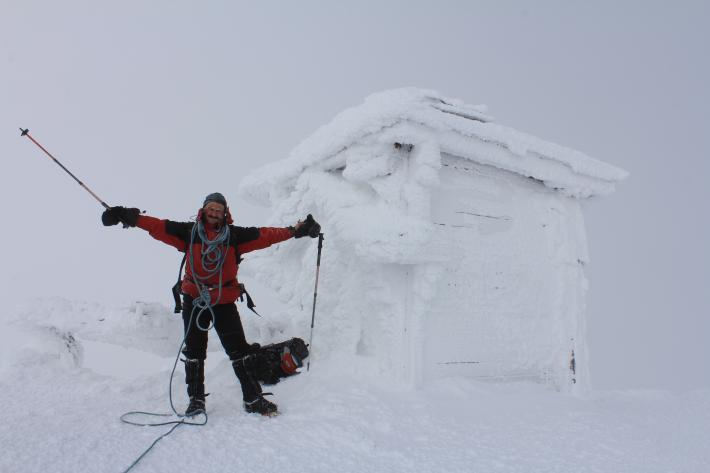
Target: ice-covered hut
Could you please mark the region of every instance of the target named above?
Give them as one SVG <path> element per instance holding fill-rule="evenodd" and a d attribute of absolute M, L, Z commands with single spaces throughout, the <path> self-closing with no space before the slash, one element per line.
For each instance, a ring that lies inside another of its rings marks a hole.
<path fill-rule="evenodd" d="M 350 364 L 371 363 L 377 372 L 415 383 L 456 375 L 503 380 L 533 379 L 565 390 L 586 385 L 588 378 L 585 315 L 587 245 L 580 201 L 591 196 L 610 193 L 627 172 L 585 155 L 493 122 L 482 107 L 469 106 L 428 90 L 407 88 L 383 92 L 368 97 L 362 105 L 344 111 L 296 147 L 286 159 L 261 168 L 241 181 L 240 195 L 273 207 L 276 222 L 290 222 L 294 216 L 312 212 L 323 225 L 325 239 L 318 297 L 318 319 L 314 344 L 314 359 Z M 299 244 L 277 247 L 255 263 L 259 273 L 294 310 L 294 323 L 305 336 L 310 322 L 316 245 L 303 240 Z"/>

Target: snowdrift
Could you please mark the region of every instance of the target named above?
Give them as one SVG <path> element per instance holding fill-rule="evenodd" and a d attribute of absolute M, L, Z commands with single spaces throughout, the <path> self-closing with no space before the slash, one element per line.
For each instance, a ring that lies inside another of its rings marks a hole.
<path fill-rule="evenodd" d="M 207 376 L 209 423 L 203 427 L 181 427 L 157 445 L 133 471 L 173 472 L 294 471 L 355 473 L 364 471 L 417 472 L 595 472 L 624 471 L 704 473 L 710 463 L 708 424 L 710 420 L 710 393 L 623 392 L 595 393 L 585 399 L 550 390 L 538 384 L 521 382 L 491 384 L 456 376 L 415 390 L 394 381 L 387 382 L 363 366 L 335 366 L 328 363 L 313 363 L 311 371 L 285 380 L 272 388 L 283 415 L 272 419 L 246 414 L 241 407 L 241 394 L 225 355 L 210 353 Z M 97 473 L 122 471 L 165 429 L 138 428 L 122 424 L 117 417 L 130 410 L 166 412 L 168 378 L 180 336 L 178 320 L 167 307 L 142 302 L 122 307 L 106 307 L 96 303 L 51 299 L 27 302 L 21 309 L 11 311 L 12 327 L 2 332 L 2 363 L 3 421 L 0 425 L 0 471 L 21 473 L 90 471 Z M 93 360 L 114 352 L 90 347 L 94 342 L 141 352 L 139 357 Z M 175 379 L 174 394 L 178 407 L 186 405 L 180 373 Z M 83 357 L 75 358 L 76 347 L 83 347 Z M 154 364 L 151 355 L 162 359 Z"/>

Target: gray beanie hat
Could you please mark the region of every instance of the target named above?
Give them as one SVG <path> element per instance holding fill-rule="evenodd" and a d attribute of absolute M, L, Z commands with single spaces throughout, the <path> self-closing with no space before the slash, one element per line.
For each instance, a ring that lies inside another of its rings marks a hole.
<path fill-rule="evenodd" d="M 217 192 L 207 195 L 203 203 L 203 207 L 204 207 L 210 202 L 214 202 L 218 203 L 222 205 L 226 208 L 227 207 L 227 203 L 225 197 L 220 193 Z"/>

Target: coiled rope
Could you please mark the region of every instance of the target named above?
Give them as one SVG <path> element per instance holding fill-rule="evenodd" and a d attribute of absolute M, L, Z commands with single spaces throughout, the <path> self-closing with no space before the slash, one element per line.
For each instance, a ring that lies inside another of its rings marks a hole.
<path fill-rule="evenodd" d="M 169 435 L 181 425 L 192 425 L 201 426 L 207 424 L 208 418 L 206 412 L 202 412 L 205 421 L 197 422 L 185 420 L 189 418 L 183 414 L 179 414 L 175 408 L 172 397 L 172 380 L 188 333 L 194 322 L 199 330 L 207 331 L 214 325 L 215 317 L 212 300 L 207 281 L 215 275 L 219 274 L 219 289 L 215 302 L 220 301 L 222 290 L 222 270 L 228 251 L 228 247 L 230 233 L 227 225 L 223 226 L 214 239 L 210 240 L 200 217 L 192 229 L 189 246 L 186 250 L 189 256 L 189 261 L 192 277 L 198 289 L 198 297 L 193 299 L 193 305 L 188 325 L 181 343 L 171 371 L 168 390 L 170 407 L 173 413 L 154 413 L 142 411 L 131 411 L 121 415 L 120 420 L 125 423 L 138 426 L 156 426 L 173 425 L 169 430 L 154 440 L 151 444 L 123 473 L 129 472 L 160 440 Z M 180 419 L 161 422 L 137 422 L 127 418 L 132 415 L 144 415 L 156 417 L 171 417 L 176 416 Z M 194 267 L 194 253 L 192 249 L 197 236 L 200 241 L 201 265 L 203 276 L 198 275 Z M 204 327 L 200 322 L 200 318 L 207 310 L 211 315 L 211 323 Z"/>
<path fill-rule="evenodd" d="M 196 325 L 200 330 L 207 331 L 213 326 L 215 315 L 207 281 L 217 274 L 219 275 L 218 294 L 215 301 L 220 301 L 222 290 L 222 270 L 228 251 L 228 245 L 230 233 L 227 225 L 223 226 L 213 240 L 209 239 L 200 219 L 192 228 L 189 252 L 189 261 L 192 277 L 198 289 L 199 297 L 193 300 L 193 312 L 199 309 L 196 319 Z M 194 253 L 192 249 L 196 236 L 199 236 L 201 247 L 201 266 L 204 276 L 198 275 L 194 268 Z M 212 316 L 211 323 L 206 328 L 200 324 L 200 317 L 207 309 Z"/>

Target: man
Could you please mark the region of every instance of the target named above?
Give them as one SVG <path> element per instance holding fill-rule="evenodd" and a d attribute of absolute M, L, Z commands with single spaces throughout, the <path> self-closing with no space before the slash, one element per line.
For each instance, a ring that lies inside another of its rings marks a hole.
<path fill-rule="evenodd" d="M 176 222 L 139 214 L 138 208 L 112 207 L 103 212 L 102 221 L 105 226 L 115 225 L 120 222 L 129 227 L 138 227 L 149 232 L 152 237 L 186 253 L 185 275 L 180 286 L 183 294 L 184 349 L 187 390 L 190 402 L 184 415 L 191 416 L 205 412 L 204 366 L 210 324 L 213 324 L 242 388 L 244 407 L 247 412 L 273 416 L 277 411 L 277 405 L 264 398 L 261 387 L 254 374 L 259 354 L 247 343 L 235 301 L 242 294 L 237 276 L 241 254 L 270 246 L 293 237 L 299 238 L 304 236 L 317 237 L 321 227 L 311 216 L 292 227 L 279 228 L 265 227 L 239 227 L 234 225 L 226 200 L 221 193 L 212 193 L 206 197 L 194 222 Z"/>

